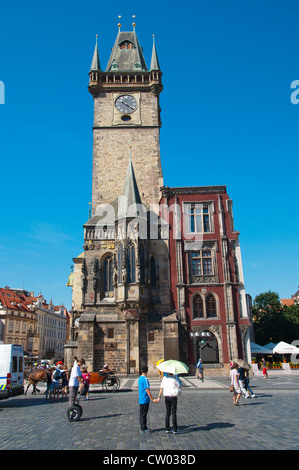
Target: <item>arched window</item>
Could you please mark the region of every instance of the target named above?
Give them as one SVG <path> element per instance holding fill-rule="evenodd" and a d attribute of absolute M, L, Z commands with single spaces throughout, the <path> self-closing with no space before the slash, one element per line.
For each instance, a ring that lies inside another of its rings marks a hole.
<path fill-rule="evenodd" d="M 128 245 L 127 252 L 127 283 L 132 283 L 136 282 L 135 267 L 135 248 L 132 242 Z"/>
<path fill-rule="evenodd" d="M 193 299 L 193 318 L 203 318 L 204 316 L 204 307 L 202 297 L 198 294 L 196 294 Z"/>
<path fill-rule="evenodd" d="M 118 284 L 122 283 L 122 272 L 123 254 L 123 246 L 120 244 L 118 247 L 117 259 L 118 275 Z"/>
<path fill-rule="evenodd" d="M 217 315 L 216 300 L 213 294 L 208 294 L 206 298 L 206 314 L 207 318 L 216 317 Z"/>
<path fill-rule="evenodd" d="M 120 49 L 124 50 L 125 49 L 133 49 L 134 47 L 133 43 L 129 41 L 124 41 L 122 42 L 121 42 L 119 46 L 120 48 Z"/>
<path fill-rule="evenodd" d="M 139 252 L 140 268 L 140 282 L 141 284 L 145 284 L 145 252 L 143 244 L 141 244 L 139 248 Z"/>
<path fill-rule="evenodd" d="M 152 293 L 157 291 L 157 272 L 156 261 L 154 256 L 151 256 L 150 259 L 150 280 Z"/>
<path fill-rule="evenodd" d="M 103 267 L 104 281 L 104 291 L 105 295 L 109 295 L 113 290 L 113 267 L 112 258 L 111 256 L 107 256 L 104 261 Z"/>

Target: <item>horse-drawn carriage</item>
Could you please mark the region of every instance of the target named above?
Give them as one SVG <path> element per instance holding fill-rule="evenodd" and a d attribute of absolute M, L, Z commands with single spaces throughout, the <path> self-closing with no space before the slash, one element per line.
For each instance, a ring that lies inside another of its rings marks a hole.
<path fill-rule="evenodd" d="M 108 369 L 104 369 L 97 372 L 92 372 L 90 375 L 90 384 L 93 385 L 98 384 L 102 384 L 102 389 L 108 392 L 113 392 L 117 391 L 120 387 L 120 379 L 115 375 L 115 371 L 113 371 Z"/>

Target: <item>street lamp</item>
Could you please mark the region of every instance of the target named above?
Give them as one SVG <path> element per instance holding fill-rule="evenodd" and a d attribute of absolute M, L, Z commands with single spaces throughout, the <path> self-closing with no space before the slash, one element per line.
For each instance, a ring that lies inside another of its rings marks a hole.
<path fill-rule="evenodd" d="M 208 340 L 211 335 L 211 333 L 207 331 L 198 332 L 198 331 L 193 332 L 193 331 L 189 333 L 189 335 L 193 340 L 196 339 L 200 338 L 199 348 L 200 350 L 200 359 L 202 356 L 201 352 L 204 345 Z"/>

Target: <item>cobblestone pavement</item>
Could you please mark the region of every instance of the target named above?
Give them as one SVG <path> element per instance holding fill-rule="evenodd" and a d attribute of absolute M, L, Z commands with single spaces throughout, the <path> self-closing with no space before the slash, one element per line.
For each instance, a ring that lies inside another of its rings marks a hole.
<path fill-rule="evenodd" d="M 115 393 L 107 393 L 94 386 L 88 401 L 82 400 L 83 414 L 79 422 L 69 422 L 66 413 L 69 402 L 57 401 L 47 401 L 43 393 L 44 388 L 42 384 L 40 394 L 33 396 L 30 390 L 27 395 L 0 401 L 0 450 L 90 450 L 123 451 L 187 451 L 192 454 L 199 450 L 295 450 L 299 449 L 299 419 L 298 414 L 299 376 L 270 376 L 267 380 L 257 377 L 251 378 L 251 385 L 257 397 L 248 399 L 241 399 L 240 406 L 233 406 L 232 395 L 228 390 L 230 380 L 226 377 L 208 378 L 202 383 L 194 377 L 183 377 L 183 393 L 178 399 L 178 422 L 181 434 L 166 434 L 164 426 L 165 408 L 163 399 L 157 404 L 151 402 L 148 417 L 148 425 L 152 429 L 151 433 L 141 434 L 139 428 L 139 414 L 137 378 L 123 379 L 121 389 Z M 159 380 L 149 378 L 153 397 L 158 396 Z"/>

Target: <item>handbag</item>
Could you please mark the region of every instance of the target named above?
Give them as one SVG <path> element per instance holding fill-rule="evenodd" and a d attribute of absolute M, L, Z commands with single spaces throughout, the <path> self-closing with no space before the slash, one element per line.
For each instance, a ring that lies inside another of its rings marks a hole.
<path fill-rule="evenodd" d="M 234 392 L 235 389 L 233 384 L 232 383 L 229 389 L 230 392 Z"/>

